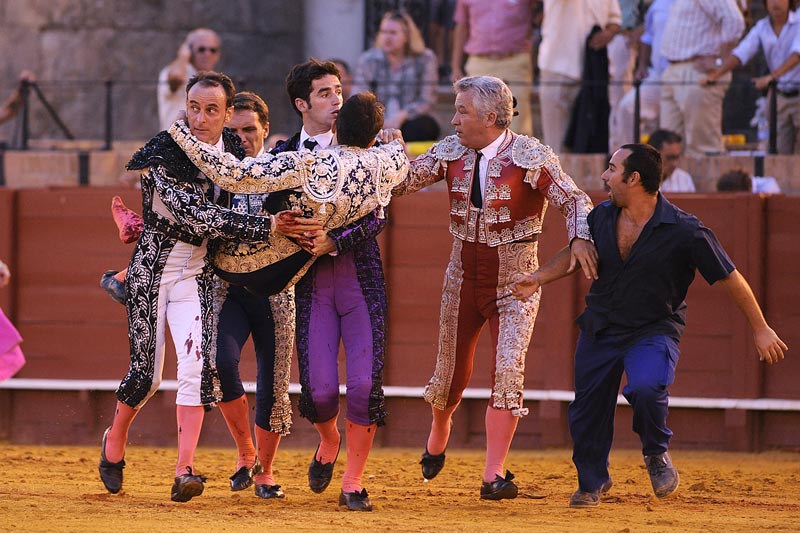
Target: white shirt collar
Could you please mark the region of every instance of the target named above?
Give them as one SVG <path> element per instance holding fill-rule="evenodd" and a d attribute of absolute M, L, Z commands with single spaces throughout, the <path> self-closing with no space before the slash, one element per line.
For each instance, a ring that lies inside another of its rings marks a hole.
<path fill-rule="evenodd" d="M 334 134 L 331 130 L 323 133 L 318 134 L 312 137 L 306 131 L 304 127 L 301 130 L 299 144 L 302 148 L 303 143 L 308 139 L 311 138 L 317 142 L 317 149 L 325 149 L 329 147 L 332 142 Z"/>
<path fill-rule="evenodd" d="M 223 142 L 223 137 L 224 136 L 220 135 L 220 138 L 214 146 L 221 152 L 225 152 L 224 140 Z"/>
<path fill-rule="evenodd" d="M 506 133 L 507 135 L 507 130 L 504 130 L 494 141 L 479 151 L 482 153 L 482 157 L 488 161 L 496 156 L 500 147 L 505 139 Z"/>

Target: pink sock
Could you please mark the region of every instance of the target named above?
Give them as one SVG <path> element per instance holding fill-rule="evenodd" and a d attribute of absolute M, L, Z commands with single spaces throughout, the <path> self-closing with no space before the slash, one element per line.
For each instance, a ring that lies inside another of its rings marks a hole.
<path fill-rule="evenodd" d="M 109 462 L 116 463 L 123 459 L 128 438 L 128 432 L 131 425 L 139 411 L 119 401 L 117 401 L 115 413 L 111 428 L 106 438 L 105 452 L 106 458 Z"/>
<path fill-rule="evenodd" d="M 430 455 L 438 455 L 444 452 L 448 443 L 452 425 L 452 415 L 458 406 L 458 403 L 443 410 L 432 407 L 432 414 L 433 418 L 431 426 L 431 429 L 427 443 L 427 450 Z"/>
<path fill-rule="evenodd" d="M 120 271 L 112 277 L 121 283 L 125 284 L 125 277 L 127 273 L 127 268 L 123 269 L 125 270 Z"/>
<path fill-rule="evenodd" d="M 176 467 L 176 476 L 187 473 L 187 467 L 193 467 L 194 455 L 199 439 L 202 427 L 204 416 L 204 410 L 203 406 L 189 406 L 177 405 L 177 412 L 178 434 L 178 459 Z"/>
<path fill-rule="evenodd" d="M 486 462 L 483 480 L 489 482 L 494 481 L 496 475 L 504 476 L 504 465 L 518 422 L 518 417 L 513 416 L 510 410 L 501 410 L 488 406 L 486 411 L 485 420 L 487 447 L 486 445 Z"/>
<path fill-rule="evenodd" d="M 377 428 L 376 424 L 365 426 L 346 421 L 346 443 L 347 455 L 346 468 L 342 480 L 342 490 L 347 493 L 356 492 L 360 492 L 362 488 L 361 482 L 362 477 Z"/>
<path fill-rule="evenodd" d="M 281 435 L 262 428 L 257 425 L 255 427 L 256 442 L 258 450 L 258 456 L 263 468 L 262 473 L 253 478 L 257 484 L 267 485 L 271 486 L 276 484 L 273 475 L 272 465 L 281 439 Z"/>
<path fill-rule="evenodd" d="M 251 467 L 255 461 L 256 452 L 250 432 L 249 409 L 246 395 L 242 395 L 241 397 L 231 401 L 218 403 L 220 410 L 224 418 L 229 431 L 235 442 L 238 450 L 237 470 L 242 467 Z"/>
<path fill-rule="evenodd" d="M 328 421 L 315 423 L 314 425 L 318 432 L 321 440 L 318 452 L 315 459 L 324 464 L 333 462 L 337 458 L 341 437 L 337 427 L 338 416 L 335 416 Z"/>

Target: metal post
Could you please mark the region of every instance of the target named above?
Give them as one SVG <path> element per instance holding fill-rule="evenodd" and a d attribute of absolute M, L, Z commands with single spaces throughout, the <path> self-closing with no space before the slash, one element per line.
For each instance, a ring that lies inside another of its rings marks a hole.
<path fill-rule="evenodd" d="M 113 81 L 109 79 L 105 81 L 106 100 L 105 117 L 105 143 L 104 150 L 112 150 L 113 134 Z"/>
<path fill-rule="evenodd" d="M 777 83 L 774 79 L 769 86 L 769 147 L 768 152 L 771 154 L 777 154 Z"/>
<path fill-rule="evenodd" d="M 640 108 L 641 104 L 640 99 L 640 92 L 642 81 L 638 79 L 634 81 L 635 98 L 634 107 L 634 112 L 633 135 L 634 143 L 639 143 L 640 141 L 641 130 L 640 117 Z"/>
<path fill-rule="evenodd" d="M 22 98 L 22 127 L 21 150 L 28 150 L 29 128 L 29 113 L 30 91 L 30 82 L 26 80 L 23 80 L 20 85 L 20 89 Z"/>

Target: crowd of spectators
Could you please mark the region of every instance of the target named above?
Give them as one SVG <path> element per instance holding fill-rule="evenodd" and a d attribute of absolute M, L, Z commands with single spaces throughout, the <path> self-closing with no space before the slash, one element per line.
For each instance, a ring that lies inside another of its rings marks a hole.
<path fill-rule="evenodd" d="M 374 43 L 350 65 L 343 59 L 333 59 L 342 75 L 343 95 L 370 89 L 386 107 L 386 126 L 401 128 L 407 140 L 435 140 L 450 130 L 444 108 L 437 108 L 437 92 L 464 75 L 495 75 L 508 83 L 517 102 L 512 127 L 517 133 L 538 136 L 557 153 L 609 153 L 622 144 L 633 142 L 636 131 L 645 139 L 658 129 L 678 134 L 682 151 L 689 156 L 724 153 L 723 100 L 731 82 L 731 70 L 744 68 L 755 57 L 761 56 L 768 71 L 754 71 L 752 84 L 767 97 L 767 118 L 773 101 L 776 105 L 778 154 L 798 153 L 800 121 L 800 16 L 796 0 L 711 0 L 701 3 L 691 0 L 431 0 L 427 2 L 394 2 L 397 9 L 385 12 L 374 29 Z M 198 28 L 187 35 L 172 61 L 159 72 L 157 93 L 160 129 L 168 127 L 183 104 L 182 88 L 194 72 L 216 68 L 222 51 L 222 40 L 212 29 Z M 16 90 L 0 109 L 0 123 L 13 117 L 21 102 L 20 91 Z M 756 147 L 754 127 L 750 129 L 746 145 L 764 149 L 764 143 Z M 25 72 L 19 80 L 33 80 L 32 74 Z M 531 99 L 538 93 L 538 107 Z"/>
<path fill-rule="evenodd" d="M 388 52 L 384 24 L 394 16 L 408 36 L 419 35 L 398 12 L 387 13 L 381 21 L 375 47 L 362 54 L 358 70 L 367 81 L 356 87 L 380 87 L 379 99 L 395 102 L 420 98 L 420 92 L 429 96 L 427 111 L 432 108 L 436 92 L 424 86 L 458 79 L 465 75 L 491 74 L 501 78 L 510 85 L 518 104 L 512 130 L 539 137 L 557 152 L 611 152 L 620 145 L 634 141 L 635 107 L 639 106 L 638 129 L 643 139 L 661 128 L 679 135 L 683 152 L 691 156 L 724 153 L 723 100 L 732 81 L 730 71 L 742 67 L 760 53 L 766 60 L 767 72 L 754 71 L 753 83 L 758 91 L 777 91 L 778 153 L 798 153 L 797 130 L 800 125 L 800 21 L 795 0 L 765 0 L 759 3 L 742 0 L 710 0 L 701 4 L 693 0 L 450 0 L 430 2 L 426 21 L 416 9 L 414 14 L 429 45 L 414 56 L 421 67 L 409 69 L 410 59 Z M 532 116 L 531 94 L 539 93 L 539 121 Z M 755 131 L 748 133 L 748 144 L 754 144 Z M 397 1 L 399 7 L 416 3 Z"/>

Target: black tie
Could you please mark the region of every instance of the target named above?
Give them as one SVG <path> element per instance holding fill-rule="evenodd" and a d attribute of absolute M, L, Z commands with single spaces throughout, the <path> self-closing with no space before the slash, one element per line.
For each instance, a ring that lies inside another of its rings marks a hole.
<path fill-rule="evenodd" d="M 474 168 L 472 185 L 471 190 L 471 203 L 476 207 L 480 209 L 482 208 L 482 199 L 480 177 L 480 169 L 479 165 L 482 154 L 480 151 L 477 151 L 475 161 L 473 167 Z"/>
<path fill-rule="evenodd" d="M 316 140 L 312 138 L 309 138 L 305 140 L 303 144 L 305 148 L 311 151 L 314 151 L 314 149 L 317 145 L 318 144 Z"/>

